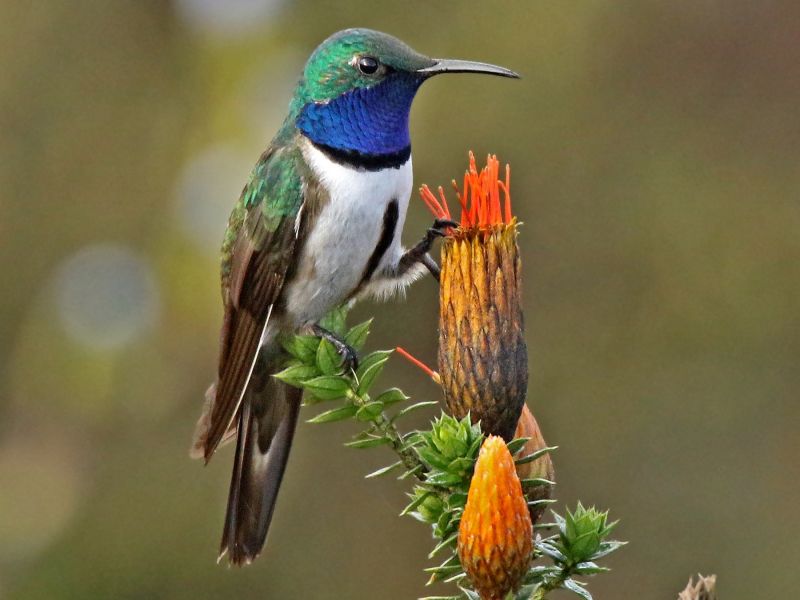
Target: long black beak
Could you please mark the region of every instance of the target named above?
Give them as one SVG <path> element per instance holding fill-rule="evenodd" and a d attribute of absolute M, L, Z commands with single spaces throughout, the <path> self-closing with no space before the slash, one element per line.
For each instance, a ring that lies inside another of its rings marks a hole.
<path fill-rule="evenodd" d="M 506 68 L 486 63 L 453 59 L 432 59 L 436 62 L 432 66 L 419 69 L 417 73 L 431 76 L 442 73 L 481 73 L 512 78 L 520 78 L 519 74 Z"/>

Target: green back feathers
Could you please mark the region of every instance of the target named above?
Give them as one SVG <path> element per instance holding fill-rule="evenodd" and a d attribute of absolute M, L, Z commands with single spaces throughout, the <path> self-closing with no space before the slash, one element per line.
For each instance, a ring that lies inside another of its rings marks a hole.
<path fill-rule="evenodd" d="M 240 234 L 248 235 L 257 249 L 261 246 L 264 237 L 274 233 L 288 218 L 293 222 L 303 202 L 303 172 L 304 165 L 301 152 L 297 145 L 292 144 L 275 149 L 272 147 L 263 154 L 251 171 L 250 177 L 230 215 L 222 246 L 221 269 L 223 291 L 228 284 L 235 245 Z"/>
<path fill-rule="evenodd" d="M 242 195 L 241 201 L 245 208 L 249 208 L 260 205 L 263 215 L 269 223 L 267 230 L 274 230 L 274 225 L 286 216 L 294 215 L 302 202 L 302 179 L 297 167 L 302 159 L 301 152 L 295 144 L 280 149 L 265 160 L 261 160 L 256 164 L 251 173 L 250 179 Z M 268 194 L 268 201 L 264 202 L 264 198 Z"/>

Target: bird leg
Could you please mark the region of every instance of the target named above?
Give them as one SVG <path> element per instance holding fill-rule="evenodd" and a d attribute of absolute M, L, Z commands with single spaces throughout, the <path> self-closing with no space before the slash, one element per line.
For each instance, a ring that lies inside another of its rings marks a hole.
<path fill-rule="evenodd" d="M 420 263 L 425 266 L 436 280 L 439 281 L 440 273 L 440 268 L 428 253 L 432 247 L 434 240 L 438 237 L 444 237 L 448 228 L 458 227 L 458 223 L 449 220 L 441 219 L 436 219 L 432 227 L 428 229 L 424 237 L 414 246 L 405 252 L 400 259 L 396 275 L 400 276 L 410 269 L 415 264 Z"/>

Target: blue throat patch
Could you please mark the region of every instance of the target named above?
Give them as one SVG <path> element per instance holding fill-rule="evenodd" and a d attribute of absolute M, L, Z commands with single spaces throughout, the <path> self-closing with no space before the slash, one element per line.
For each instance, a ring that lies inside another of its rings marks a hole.
<path fill-rule="evenodd" d="M 298 129 L 313 142 L 336 150 L 374 157 L 401 154 L 410 149 L 410 139 L 408 123 L 412 101 L 423 79 L 407 73 L 394 73 L 373 87 L 352 90 L 324 104 L 310 103 L 303 107 L 296 121 Z"/>

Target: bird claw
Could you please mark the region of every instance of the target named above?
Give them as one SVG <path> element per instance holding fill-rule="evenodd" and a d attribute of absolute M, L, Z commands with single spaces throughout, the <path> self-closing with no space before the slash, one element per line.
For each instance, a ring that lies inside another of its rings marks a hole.
<path fill-rule="evenodd" d="M 460 224 L 456 222 L 449 219 L 435 219 L 432 227 L 428 229 L 428 234 L 431 236 L 445 237 L 448 233 L 447 230 L 453 228 L 457 228 Z"/>
<path fill-rule="evenodd" d="M 343 361 L 343 368 L 345 373 L 356 370 L 359 364 L 358 355 L 355 349 L 348 344 L 335 334 L 316 324 L 312 328 L 313 333 L 319 337 L 326 340 L 332 344 Z"/>
<path fill-rule="evenodd" d="M 357 370 L 359 365 L 358 355 L 355 349 L 343 342 L 340 342 L 341 345 L 334 344 L 343 361 L 343 368 L 346 373 Z"/>
<path fill-rule="evenodd" d="M 425 236 L 420 244 L 424 248 L 424 252 L 428 252 L 431 248 L 434 240 L 438 237 L 447 237 L 449 229 L 458 227 L 459 223 L 449 220 L 436 218 L 431 226 L 427 231 Z"/>
<path fill-rule="evenodd" d="M 440 268 L 428 254 L 432 247 L 434 242 L 437 237 L 446 237 L 448 234 L 448 229 L 459 227 L 459 223 L 449 220 L 437 218 L 420 241 L 414 246 L 405 252 L 399 263 L 398 275 L 403 275 L 409 268 L 418 263 L 422 263 L 438 282 L 440 273 Z"/>

